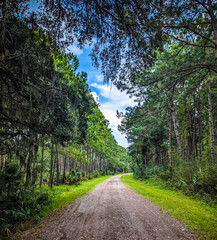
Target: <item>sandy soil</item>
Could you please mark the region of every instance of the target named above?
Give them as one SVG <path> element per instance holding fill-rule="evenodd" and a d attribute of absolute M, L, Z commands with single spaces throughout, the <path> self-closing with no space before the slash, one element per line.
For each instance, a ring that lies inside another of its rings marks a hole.
<path fill-rule="evenodd" d="M 173 239 L 174 240 L 179 239 L 183 240 L 188 239 L 196 239 L 186 228 L 184 224 L 173 218 L 168 214 L 162 211 L 152 203 L 125 186 L 121 181 L 119 176 L 114 176 L 100 184 L 91 192 L 87 195 L 84 196 L 75 203 L 67 206 L 59 210 L 54 212 L 43 220 L 43 226 L 38 226 L 23 233 L 21 237 L 15 239 L 30 240 L 78 240 L 80 239 L 87 240 L 150 240 L 154 239 L 159 240 Z"/>

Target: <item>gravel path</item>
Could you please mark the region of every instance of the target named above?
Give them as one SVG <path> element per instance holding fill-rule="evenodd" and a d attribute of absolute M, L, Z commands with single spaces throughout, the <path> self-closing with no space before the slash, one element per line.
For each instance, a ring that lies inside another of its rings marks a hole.
<path fill-rule="evenodd" d="M 182 240 L 189 239 L 196 239 L 186 228 L 184 224 L 173 218 L 168 214 L 162 211 L 152 203 L 125 186 L 121 181 L 119 175 L 110 178 L 100 184 L 92 191 L 87 195 L 84 196 L 75 203 L 67 206 L 51 214 L 43 220 L 43 226 L 38 226 L 23 233 L 20 240 L 37 240 L 77 240 L 81 239 L 86 240 L 150 240 L 154 239 L 159 240 L 173 239 L 174 240 L 178 239 Z"/>

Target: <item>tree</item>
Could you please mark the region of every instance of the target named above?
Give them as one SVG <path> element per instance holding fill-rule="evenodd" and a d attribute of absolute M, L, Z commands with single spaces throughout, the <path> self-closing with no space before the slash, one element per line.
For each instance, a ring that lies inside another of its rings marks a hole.
<path fill-rule="evenodd" d="M 131 84 L 131 77 L 135 72 L 139 72 L 141 68 L 148 67 L 153 64 L 156 59 L 156 50 L 162 51 L 166 49 L 164 45 L 170 41 L 174 41 L 179 43 L 179 48 L 177 52 L 185 47 L 194 46 L 210 50 L 214 56 L 217 48 L 217 23 L 215 11 L 217 7 L 215 0 L 207 0 L 169 1 L 165 2 L 156 0 L 152 1 L 136 1 L 132 0 L 126 1 L 98 1 L 100 0 L 82 1 L 70 1 L 46 1 L 40 19 L 42 24 L 59 40 L 63 40 L 63 36 L 72 41 L 76 39 L 81 47 L 86 43 L 92 44 L 94 38 L 98 39 L 94 44 L 92 55 L 93 62 L 97 67 L 100 61 L 105 80 L 111 80 L 121 88 L 130 88 Z M 63 26 L 68 30 L 64 32 Z M 50 23 L 55 21 L 55 25 Z M 75 36 L 75 39 L 71 36 Z"/>

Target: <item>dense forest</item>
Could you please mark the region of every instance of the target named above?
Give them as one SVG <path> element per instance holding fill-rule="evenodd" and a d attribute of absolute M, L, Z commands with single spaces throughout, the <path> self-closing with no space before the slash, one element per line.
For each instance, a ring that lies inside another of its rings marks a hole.
<path fill-rule="evenodd" d="M 0 78 L 1 82 L 0 109 L 0 121 L 1 187 L 0 192 L 2 231 L 9 230 L 18 219 L 25 220 L 24 195 L 30 196 L 34 188 L 47 184 L 52 188 L 53 184 L 73 184 L 85 179 L 113 173 L 127 171 L 132 167 L 135 178 L 147 179 L 153 177 L 161 179 L 169 185 L 209 202 L 217 203 L 217 159 L 216 155 L 217 137 L 217 4 L 215 0 L 162 1 L 158 0 L 145 1 L 127 0 L 89 0 L 67 1 L 61 0 L 41 1 L 37 14 L 28 9 L 29 0 L 10 1 L 4 0 L 0 3 L 0 29 L 1 33 L 0 46 Z M 107 122 L 93 98 L 87 84 L 87 74 L 77 72 L 78 58 L 71 53 L 66 53 L 66 48 L 76 42 L 81 49 L 86 43 L 92 46 L 91 58 L 94 66 L 101 68 L 106 83 L 110 82 L 136 99 L 135 107 L 128 107 L 125 113 L 117 112 L 117 116 L 122 119 L 119 130 L 126 135 L 130 145 L 127 151 L 118 145 L 112 134 Z M 47 197 L 43 195 L 38 197 L 38 203 Z"/>
<path fill-rule="evenodd" d="M 77 72 L 78 58 L 71 53 L 63 53 L 52 36 L 44 31 L 35 21 L 34 16 L 26 17 L 25 5 L 20 4 L 24 1 L 4 1 L 1 5 L 1 41 L 0 45 L 1 53 L 0 68 L 1 84 L 0 107 L 0 169 L 0 197 L 1 233 L 14 231 L 13 227 L 15 223 L 24 221 L 40 211 L 40 207 L 47 199 L 46 194 L 34 197 L 34 189 L 45 184 L 50 186 L 64 184 L 76 184 L 83 180 L 114 173 L 128 171 L 130 159 L 125 149 L 118 145 L 108 127 L 109 123 L 104 117 L 92 96 L 86 82 L 88 74 Z"/>

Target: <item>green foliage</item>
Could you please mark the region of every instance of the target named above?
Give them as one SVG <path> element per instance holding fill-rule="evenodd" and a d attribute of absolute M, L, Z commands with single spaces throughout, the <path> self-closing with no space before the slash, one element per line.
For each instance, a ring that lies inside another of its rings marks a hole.
<path fill-rule="evenodd" d="M 40 195 L 34 192 L 33 188 L 25 189 L 22 184 L 23 182 L 23 172 L 20 171 L 17 163 L 13 162 L 11 163 L 7 163 L 5 168 L 1 169 L 0 174 L 0 217 L 1 221 L 0 228 L 0 233 L 4 236 L 11 232 L 15 232 L 16 226 L 18 224 L 20 224 L 31 218 L 37 220 L 38 215 L 41 211 L 45 205 L 47 205 L 48 201 L 48 197 L 45 193 Z"/>
<path fill-rule="evenodd" d="M 187 194 L 193 195 L 210 203 L 217 203 L 217 185 L 216 176 L 217 172 L 216 170 L 216 166 L 212 166 L 198 167 L 198 164 L 192 163 L 190 164 L 182 164 L 177 168 L 176 168 L 174 173 L 174 177 L 172 180 L 172 184 L 183 191 Z"/>
<path fill-rule="evenodd" d="M 67 174 L 66 179 L 68 183 L 68 184 L 72 185 L 73 184 L 77 185 L 82 179 L 84 176 L 85 178 L 85 173 L 80 171 L 78 170 L 80 169 L 71 169 L 71 171 Z"/>
<path fill-rule="evenodd" d="M 144 69 L 135 76 L 133 84 L 137 87 L 135 94 L 138 99 L 142 99 L 137 106 L 127 109 L 119 129 L 127 135 L 128 140 L 132 143 L 129 149 L 130 154 L 133 158 L 133 164 L 134 176 L 137 178 L 149 178 L 154 176 L 164 180 L 184 191 L 188 194 L 196 194 L 211 200 L 215 201 L 216 195 L 216 173 L 215 168 L 216 158 L 215 149 L 216 142 L 215 138 L 216 124 L 216 82 L 215 73 L 211 71 L 206 67 L 201 67 L 204 63 L 207 67 L 210 63 L 216 69 L 215 54 L 210 51 L 201 49 L 197 47 L 185 47 L 180 50 L 180 45 L 175 42 L 171 41 L 163 53 L 157 52 L 157 59 L 153 67 Z M 213 121 L 209 120 L 213 115 Z"/>
<path fill-rule="evenodd" d="M 217 196 L 217 178 L 216 179 L 217 173 L 217 165 L 213 166 L 208 166 L 203 169 L 203 171 L 201 171 L 199 176 L 198 179 L 200 181 L 201 189 L 206 193 L 210 194 L 214 197 L 215 196 Z M 216 203 L 217 201 L 217 197 L 216 198 Z"/>
<path fill-rule="evenodd" d="M 179 164 L 179 165 L 175 167 L 171 167 L 170 165 L 164 166 L 160 166 L 150 165 L 147 167 L 141 167 L 136 166 L 134 170 L 134 179 L 160 179 L 164 181 L 168 185 L 174 188 L 174 187 L 180 190 L 187 195 L 191 195 L 206 202 L 213 204 L 217 204 L 217 189 L 216 174 L 217 174 L 216 170 L 216 166 L 209 166 L 201 167 L 199 163 L 191 162 L 184 162 Z"/>

